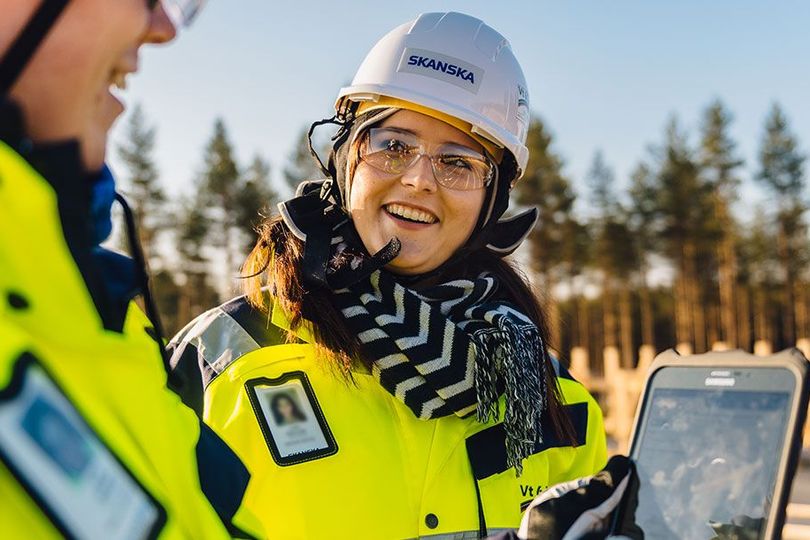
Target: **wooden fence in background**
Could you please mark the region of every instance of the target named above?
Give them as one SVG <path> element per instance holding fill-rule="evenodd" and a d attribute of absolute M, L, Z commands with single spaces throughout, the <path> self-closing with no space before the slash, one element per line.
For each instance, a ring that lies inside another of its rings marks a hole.
<path fill-rule="evenodd" d="M 610 450 L 615 453 L 628 453 L 629 441 L 637 406 L 648 372 L 656 353 L 652 346 L 643 345 L 638 352 L 639 361 L 635 369 L 626 369 L 621 367 L 620 352 L 617 347 L 606 347 L 603 351 L 602 375 L 596 375 L 592 373 L 587 351 L 580 347 L 574 347 L 570 353 L 570 371 L 575 378 L 586 386 L 598 400 L 603 410 L 605 428 L 612 443 Z M 769 342 L 759 341 L 754 344 L 754 354 L 762 356 L 772 354 L 772 348 Z M 802 339 L 797 343 L 797 347 L 810 359 L 810 339 Z M 809 418 L 804 431 L 804 449 L 810 451 L 810 420 Z M 682 354 L 691 354 L 691 348 L 686 344 L 681 344 L 675 348 Z M 712 350 L 728 350 L 724 343 L 720 342 L 714 344 Z"/>

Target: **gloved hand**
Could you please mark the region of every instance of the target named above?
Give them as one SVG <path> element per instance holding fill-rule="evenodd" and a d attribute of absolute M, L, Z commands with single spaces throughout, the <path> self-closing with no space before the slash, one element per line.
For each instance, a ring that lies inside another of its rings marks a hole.
<path fill-rule="evenodd" d="M 595 475 L 552 486 L 534 499 L 524 513 L 520 528 L 517 532 L 496 536 L 491 540 L 562 540 L 631 539 L 636 540 L 644 538 L 643 532 L 634 524 L 634 514 L 637 503 L 637 493 L 638 485 L 635 481 L 635 470 L 632 461 L 624 456 L 613 456 L 603 470 Z M 623 499 L 626 499 L 623 522 L 624 526 L 616 533 L 624 536 L 608 536 L 614 515 Z"/>

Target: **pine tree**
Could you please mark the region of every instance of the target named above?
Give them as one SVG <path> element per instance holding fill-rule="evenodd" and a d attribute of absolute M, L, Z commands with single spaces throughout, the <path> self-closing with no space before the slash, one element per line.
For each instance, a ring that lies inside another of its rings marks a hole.
<path fill-rule="evenodd" d="M 572 215 L 575 196 L 569 180 L 562 173 L 562 159 L 551 149 L 552 137 L 546 130 L 541 120 L 536 119 L 531 122 L 526 143 L 531 154 L 524 176 L 516 186 L 515 195 L 517 204 L 539 207 L 540 213 L 539 222 L 529 237 L 534 267 L 543 279 L 551 279 L 552 272 L 562 259 L 561 255 L 563 248 L 563 228 Z"/>
<path fill-rule="evenodd" d="M 560 273 L 566 237 L 565 230 L 573 218 L 573 207 L 575 200 L 575 195 L 568 179 L 563 175 L 561 158 L 551 149 L 552 137 L 540 119 L 533 119 L 530 125 L 526 143 L 530 153 L 530 157 L 524 176 L 516 186 L 515 195 L 517 204 L 539 207 L 540 217 L 537 225 L 528 238 L 533 266 L 546 293 L 552 295 L 561 278 Z M 559 309 L 553 298 L 550 307 L 551 328 L 553 345 L 559 347 L 561 342 Z"/>
<path fill-rule="evenodd" d="M 762 207 L 758 206 L 754 209 L 752 222 L 747 231 L 739 238 L 737 253 L 740 280 L 744 294 L 741 298 L 748 309 L 741 310 L 744 320 L 740 327 L 741 342 L 747 345 L 754 341 L 761 340 L 772 341 L 775 336 L 774 308 L 772 299 L 780 287 L 776 280 L 780 265 L 777 247 L 774 241 L 777 234 L 775 225 Z"/>
<path fill-rule="evenodd" d="M 588 299 L 585 295 L 584 287 L 587 280 L 587 270 L 591 257 L 592 236 L 587 225 L 572 215 L 563 223 L 562 234 L 564 239 L 561 252 L 561 279 L 567 279 L 572 296 L 572 314 L 571 319 L 576 319 L 576 324 L 569 325 L 572 330 L 571 342 L 572 346 L 579 346 L 590 352 L 590 335 L 591 329 Z"/>
<path fill-rule="evenodd" d="M 153 264 L 159 262 L 156 241 L 158 234 L 166 228 L 168 224 L 163 213 L 166 197 L 159 180 L 157 170 L 152 156 L 155 142 L 155 128 L 147 126 L 141 106 L 136 104 L 126 126 L 126 141 L 117 147 L 118 154 L 128 170 L 123 177 L 124 192 L 133 211 L 136 225 L 144 252 L 148 259 Z"/>
<path fill-rule="evenodd" d="M 118 155 L 126 167 L 126 174 L 122 176 L 122 190 L 133 212 L 140 243 L 151 271 L 150 287 L 165 331 L 172 334 L 178 330 L 179 289 L 174 275 L 161 258 L 158 246 L 158 238 L 172 227 L 172 218 L 168 215 L 166 207 L 167 200 L 153 159 L 156 132 L 154 127 L 147 126 L 143 111 L 140 105 L 135 105 L 126 126 L 126 140 L 117 147 Z M 129 249 L 128 242 L 122 239 L 119 243 Z"/>
<path fill-rule="evenodd" d="M 798 150 L 798 141 L 790 131 L 787 119 L 778 104 L 774 104 L 766 120 L 765 131 L 759 153 L 760 170 L 756 177 L 769 190 L 776 200 L 775 217 L 778 226 L 777 241 L 780 262 L 785 276 L 782 291 L 781 307 L 782 321 L 782 338 L 785 346 L 795 344 L 796 332 L 795 315 L 797 311 L 804 314 L 804 309 L 796 310 L 796 304 L 799 275 L 807 260 L 807 225 L 804 218 L 808 203 L 805 199 L 806 180 L 804 176 L 804 163 L 807 157 Z M 799 301 L 803 301 L 803 295 L 799 295 Z M 807 323 L 801 320 L 802 325 Z"/>
<path fill-rule="evenodd" d="M 657 152 L 659 163 L 655 186 L 656 213 L 666 254 L 675 268 L 675 306 L 676 338 L 678 342 L 691 344 L 699 351 L 706 349 L 706 329 L 703 304 L 704 296 L 701 275 L 711 268 L 711 246 L 715 240 L 716 233 L 711 226 L 713 207 L 711 203 L 712 187 L 701 178 L 698 163 L 687 143 L 686 135 L 680 131 L 677 120 L 674 116 L 666 128 L 665 144 Z"/>
<path fill-rule="evenodd" d="M 655 191 L 653 173 L 646 163 L 640 162 L 631 174 L 631 183 L 629 191 L 631 202 L 629 213 L 630 233 L 638 257 L 637 284 L 639 295 L 641 318 L 640 324 L 642 344 L 652 346 L 655 350 L 654 318 L 650 288 L 647 281 L 647 275 L 650 269 L 650 258 L 657 252 L 656 211 Z"/>
<path fill-rule="evenodd" d="M 760 170 L 757 177 L 777 195 L 780 208 L 790 208 L 793 201 L 802 196 L 806 184 L 804 176 L 804 164 L 806 157 L 799 152 L 797 139 L 790 131 L 787 119 L 778 104 L 774 104 L 766 121 L 765 132 L 759 154 Z"/>
<path fill-rule="evenodd" d="M 597 214 L 597 221 L 601 221 L 617 210 L 618 201 L 614 189 L 614 182 L 615 180 L 613 172 L 605 162 L 601 151 L 597 149 L 592 160 L 590 169 L 587 174 L 588 183 L 591 190 L 591 197 L 592 203 Z"/>
<path fill-rule="evenodd" d="M 602 329 L 605 347 L 617 347 L 616 318 L 616 277 L 613 262 L 612 244 L 610 236 L 610 226 L 615 215 L 617 203 L 613 189 L 613 173 L 604 162 L 601 152 L 597 151 L 594 156 L 587 178 L 591 193 L 592 204 L 595 214 L 593 218 L 592 227 L 595 231 L 595 262 L 602 275 L 602 292 L 601 296 L 602 312 Z"/>
<path fill-rule="evenodd" d="M 286 183 L 291 193 L 294 193 L 299 184 L 303 181 L 324 178 L 324 174 L 311 154 L 308 145 L 308 134 L 309 128 L 305 127 L 300 133 L 297 139 L 297 144 L 291 152 L 288 158 L 288 162 L 283 171 L 283 175 Z M 316 141 L 315 146 L 321 159 L 325 165 L 329 155 L 330 146 L 328 144 L 318 145 Z"/>
<path fill-rule="evenodd" d="M 233 147 L 229 140 L 224 123 L 221 119 L 216 119 L 214 127 L 214 132 L 205 149 L 203 173 L 198 184 L 198 195 L 202 204 L 200 209 L 212 226 L 208 238 L 208 245 L 218 248 L 224 254 L 225 270 L 230 276 L 236 273 L 237 243 L 235 232 L 238 217 L 237 202 L 240 196 L 241 187 L 239 167 L 235 161 Z"/>
<path fill-rule="evenodd" d="M 256 227 L 260 224 L 262 217 L 270 214 L 275 208 L 276 203 L 280 200 L 278 195 L 272 187 L 270 179 L 270 165 L 257 154 L 245 173 L 241 183 L 241 188 L 236 197 L 236 217 L 235 222 L 240 238 L 240 251 L 245 256 L 249 253 L 256 241 Z"/>
<path fill-rule="evenodd" d="M 208 239 L 211 225 L 207 219 L 204 198 L 199 195 L 183 201 L 177 223 L 177 247 L 182 277 L 179 294 L 177 319 L 183 324 L 197 315 L 219 303 L 220 297 L 210 280 L 211 271 L 208 259 L 204 251 L 209 244 Z"/>
<path fill-rule="evenodd" d="M 160 314 L 162 324 L 166 337 L 170 337 L 177 333 L 189 319 L 181 319 L 180 307 L 183 297 L 183 289 L 177 282 L 176 274 L 166 268 L 163 268 L 153 272 L 150 277 L 150 283 L 154 293 L 154 298 L 156 306 Z"/>
<path fill-rule="evenodd" d="M 594 211 L 593 228 L 595 232 L 595 262 L 603 277 L 602 286 L 603 323 L 606 347 L 621 344 L 622 365 L 626 368 L 631 368 L 633 364 L 633 354 L 631 308 L 631 291 L 630 286 L 632 275 L 637 267 L 637 258 L 632 236 L 627 218 L 628 214 L 619 201 L 615 191 L 615 179 L 612 171 L 605 162 L 600 151 L 595 154 L 587 179 L 591 189 Z"/>
<path fill-rule="evenodd" d="M 736 192 L 740 182 L 735 172 L 744 162 L 735 155 L 736 144 L 727 133 L 733 118 L 720 101 L 716 100 L 705 110 L 702 128 L 702 135 L 699 152 L 699 160 L 704 180 L 711 189 L 711 196 L 717 241 L 714 247 L 717 269 L 721 339 L 730 347 L 736 347 L 738 342 L 737 331 L 735 290 L 737 285 L 735 247 L 735 238 L 737 226 L 731 211 L 731 205 L 736 199 Z"/>

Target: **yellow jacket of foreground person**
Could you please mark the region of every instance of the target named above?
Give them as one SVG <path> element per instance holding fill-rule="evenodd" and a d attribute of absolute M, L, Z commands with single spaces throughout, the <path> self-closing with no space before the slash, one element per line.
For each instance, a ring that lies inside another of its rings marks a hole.
<path fill-rule="evenodd" d="M 200 316 L 176 336 L 170 345 L 175 373 L 184 381 L 183 400 L 202 412 L 205 421 L 237 452 L 254 476 L 244 503 L 259 516 L 271 538 L 389 539 L 402 538 L 472 538 L 519 526 L 522 510 L 539 492 L 556 483 L 595 473 L 607 462 L 601 411 L 589 393 L 560 366 L 556 366 L 565 409 L 577 433 L 577 446 L 564 445 L 547 430 L 544 444 L 525 461 L 522 477 L 507 467 L 503 426 L 499 423 L 480 424 L 472 417 L 451 416 L 420 421 L 406 405 L 386 391 L 370 374 L 355 372 L 350 383 L 317 360 L 308 331 L 298 330 L 299 343 L 286 344 L 282 330 L 290 327 L 281 309 L 273 309 L 271 317 L 256 310 L 241 296 Z"/>
<path fill-rule="evenodd" d="M 133 303 L 123 304 L 120 329 L 109 329 L 99 309 L 100 297 L 93 297 L 87 284 L 98 277 L 81 271 L 87 263 L 80 238 L 71 237 L 79 220 L 69 212 L 71 193 L 56 195 L 62 189 L 81 191 L 81 186 L 60 185 L 58 175 L 47 181 L 6 144 L 0 142 L 0 539 L 88 538 L 123 539 L 219 539 L 249 531 L 257 535 L 257 525 L 239 505 L 249 476 L 237 457 L 166 386 L 167 375 L 155 341 L 148 333 L 152 325 Z"/>

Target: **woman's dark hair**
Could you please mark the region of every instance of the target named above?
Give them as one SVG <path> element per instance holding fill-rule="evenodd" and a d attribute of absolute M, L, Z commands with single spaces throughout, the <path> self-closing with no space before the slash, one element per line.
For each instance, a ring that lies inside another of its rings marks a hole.
<path fill-rule="evenodd" d="M 305 421 L 306 419 L 305 415 L 301 412 L 295 399 L 290 394 L 284 393 L 280 393 L 273 396 L 270 403 L 270 407 L 276 424 L 283 425 L 286 421 L 281 412 L 280 411 L 280 402 L 285 399 L 291 406 L 293 419 L 300 421 Z"/>

